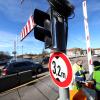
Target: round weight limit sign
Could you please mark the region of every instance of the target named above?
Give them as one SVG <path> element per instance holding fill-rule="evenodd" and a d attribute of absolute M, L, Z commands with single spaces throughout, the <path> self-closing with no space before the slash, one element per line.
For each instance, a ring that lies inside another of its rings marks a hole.
<path fill-rule="evenodd" d="M 50 75 L 52 79 L 57 86 L 65 88 L 69 86 L 72 80 L 72 68 L 71 64 L 69 60 L 65 54 L 60 52 L 56 52 L 52 54 L 49 60 L 49 69 Z"/>

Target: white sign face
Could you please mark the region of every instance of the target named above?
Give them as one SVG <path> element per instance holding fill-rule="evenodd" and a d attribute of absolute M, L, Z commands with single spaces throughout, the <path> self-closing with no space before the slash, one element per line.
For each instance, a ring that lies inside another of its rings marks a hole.
<path fill-rule="evenodd" d="M 60 82 L 64 82 L 66 80 L 67 76 L 67 71 L 68 73 L 67 68 L 65 63 L 61 57 L 54 57 L 51 62 L 51 67 L 52 73 L 55 79 L 59 80 Z"/>
<path fill-rule="evenodd" d="M 56 52 L 52 54 L 49 60 L 49 69 L 50 75 L 52 79 L 57 86 L 65 88 L 69 86 L 72 80 L 72 67 L 70 61 L 64 53 L 58 52 Z"/>

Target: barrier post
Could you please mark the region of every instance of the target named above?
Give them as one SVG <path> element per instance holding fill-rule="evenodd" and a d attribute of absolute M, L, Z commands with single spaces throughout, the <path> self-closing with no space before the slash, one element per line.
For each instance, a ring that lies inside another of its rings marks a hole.
<path fill-rule="evenodd" d="M 94 69 L 93 70 L 92 62 L 93 64 L 92 59 L 91 53 L 90 42 L 90 37 L 88 23 L 88 18 L 87 13 L 86 0 L 84 0 L 83 3 L 83 8 L 84 22 L 85 30 L 86 38 L 87 52 L 88 61 L 89 71 L 90 76 L 91 75 Z"/>

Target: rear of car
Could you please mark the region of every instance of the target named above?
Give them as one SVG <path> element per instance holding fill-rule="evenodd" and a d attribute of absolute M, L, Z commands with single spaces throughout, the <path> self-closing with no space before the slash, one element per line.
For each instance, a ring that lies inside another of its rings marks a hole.
<path fill-rule="evenodd" d="M 43 70 L 43 66 L 39 64 L 36 64 L 30 61 L 21 61 L 17 62 L 18 61 L 14 62 L 13 62 L 6 64 L 2 71 L 2 75 L 4 75 L 2 76 L 16 73 L 18 73 L 23 71 L 32 70 L 33 73 L 41 73 Z"/>
<path fill-rule="evenodd" d="M 7 63 L 2 70 L 2 74 L 3 76 L 8 75 L 8 71 L 9 69 L 10 63 Z"/>

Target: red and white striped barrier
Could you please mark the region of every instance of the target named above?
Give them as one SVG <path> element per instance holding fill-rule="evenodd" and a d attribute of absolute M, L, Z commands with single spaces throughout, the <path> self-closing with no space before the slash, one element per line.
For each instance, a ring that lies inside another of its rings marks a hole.
<path fill-rule="evenodd" d="M 21 33 L 21 41 L 29 34 L 36 25 L 34 21 L 33 16 L 31 15 L 28 20 L 26 24 L 22 30 Z"/>
<path fill-rule="evenodd" d="M 88 63 L 89 69 L 89 73 L 90 75 L 93 71 L 92 60 L 91 52 L 90 43 L 90 37 L 88 25 L 88 20 L 87 13 L 86 0 L 84 0 L 83 3 L 83 10 L 84 20 L 84 24 L 85 28 L 86 38 L 87 49 Z"/>

